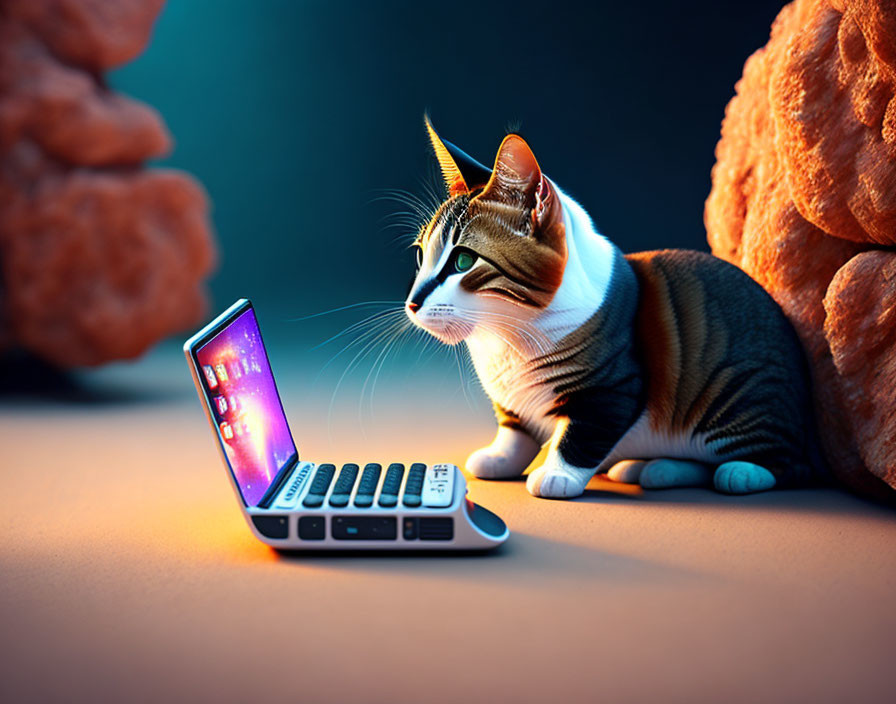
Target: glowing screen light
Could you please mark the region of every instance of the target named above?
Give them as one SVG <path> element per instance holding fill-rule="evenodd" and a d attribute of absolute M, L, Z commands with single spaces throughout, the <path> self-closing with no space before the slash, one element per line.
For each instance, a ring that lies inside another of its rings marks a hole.
<path fill-rule="evenodd" d="M 205 392 L 208 396 L 222 445 L 245 502 L 250 506 L 257 505 L 282 467 L 296 453 L 253 310 L 249 309 L 196 352 L 202 371 Z"/>

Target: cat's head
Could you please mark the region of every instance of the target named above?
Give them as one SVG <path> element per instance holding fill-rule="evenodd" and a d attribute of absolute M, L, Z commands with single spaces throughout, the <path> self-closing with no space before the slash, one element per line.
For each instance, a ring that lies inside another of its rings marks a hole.
<path fill-rule="evenodd" d="M 519 136 L 511 133 L 502 142 L 491 170 L 476 162 L 452 144 L 439 138 L 428 119 L 426 124 L 449 194 L 414 242 L 417 254 L 417 273 L 406 303 L 406 311 L 412 322 L 450 345 L 462 341 L 480 325 L 498 331 L 523 326 L 548 306 L 560 284 L 567 257 L 562 205 L 555 189 L 543 174 L 528 144 Z"/>

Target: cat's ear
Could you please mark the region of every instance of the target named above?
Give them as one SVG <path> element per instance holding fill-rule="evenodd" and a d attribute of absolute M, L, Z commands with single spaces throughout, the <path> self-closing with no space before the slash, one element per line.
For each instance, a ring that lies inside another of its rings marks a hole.
<path fill-rule="evenodd" d="M 486 167 L 446 140 L 439 138 L 427 114 L 425 121 L 427 132 L 437 159 L 450 197 L 469 192 L 486 184 L 491 176 L 491 171 Z"/>
<path fill-rule="evenodd" d="M 533 221 L 543 226 L 549 225 L 557 218 L 562 216 L 562 210 L 553 187 L 543 174 L 531 149 L 523 138 L 515 134 L 511 134 L 505 137 L 498 151 L 491 177 L 481 194 L 477 198 L 482 200 L 502 203 L 531 210 Z"/>

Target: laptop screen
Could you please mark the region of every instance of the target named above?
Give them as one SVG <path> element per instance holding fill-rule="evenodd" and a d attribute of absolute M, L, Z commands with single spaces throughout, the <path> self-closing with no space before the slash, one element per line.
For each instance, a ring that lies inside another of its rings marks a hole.
<path fill-rule="evenodd" d="M 204 390 L 209 400 L 219 439 L 245 503 L 249 506 L 257 506 L 282 468 L 296 455 L 296 448 L 290 433 L 253 309 L 249 308 L 232 321 L 228 326 L 195 351 Z"/>

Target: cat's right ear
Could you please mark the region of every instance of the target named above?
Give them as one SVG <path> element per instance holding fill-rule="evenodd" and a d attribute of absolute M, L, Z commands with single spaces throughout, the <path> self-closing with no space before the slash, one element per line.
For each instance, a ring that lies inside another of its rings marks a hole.
<path fill-rule="evenodd" d="M 519 208 L 523 208 L 530 212 L 535 231 L 552 238 L 557 242 L 563 240 L 563 211 L 555 189 L 543 174 L 532 151 L 523 138 L 515 134 L 508 134 L 500 146 L 491 178 L 477 199 Z"/>
<path fill-rule="evenodd" d="M 491 171 L 486 167 L 446 140 L 442 140 L 436 132 L 427 114 L 424 122 L 450 197 L 469 192 L 486 184 L 491 176 Z"/>

